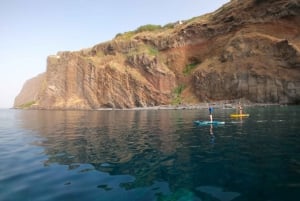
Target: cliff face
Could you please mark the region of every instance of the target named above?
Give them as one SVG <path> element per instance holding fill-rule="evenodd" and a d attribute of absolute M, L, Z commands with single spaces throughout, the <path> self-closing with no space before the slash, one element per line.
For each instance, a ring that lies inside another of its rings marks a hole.
<path fill-rule="evenodd" d="M 25 108 L 35 104 L 35 100 L 37 100 L 40 92 L 41 92 L 45 89 L 42 87 L 46 87 L 45 82 L 44 84 L 46 74 L 44 73 L 41 74 L 31 79 L 26 81 L 21 91 L 21 92 L 15 99 L 14 105 L 19 107 L 21 108 Z"/>
<path fill-rule="evenodd" d="M 127 61 L 120 55 L 111 56 L 107 55 L 102 57 L 86 55 L 82 52 L 76 53 L 70 53 L 64 52 L 55 57 L 48 57 L 47 66 L 47 84 L 48 88 L 41 95 L 39 101 L 39 107 L 46 108 L 67 108 L 84 109 L 104 107 L 123 108 L 137 106 L 144 107 L 142 106 L 157 105 L 163 103 L 168 103 L 171 96 L 171 91 L 175 86 L 175 74 L 165 66 L 159 63 L 153 57 L 142 55 L 136 55 Z M 130 65 L 125 63 L 130 61 Z"/>
<path fill-rule="evenodd" d="M 242 98 L 252 102 L 265 103 L 286 103 L 295 104 L 300 102 L 300 2 L 296 0 L 247 0 L 242 2 L 238 0 L 233 0 L 215 12 L 186 21 L 181 24 L 170 24 L 153 31 L 137 31 L 120 34 L 110 41 L 96 45 L 92 48 L 74 52 L 61 52 L 54 56 L 49 56 L 47 60 L 47 69 L 44 78 L 40 80 L 44 87 L 37 89 L 32 97 L 22 98 L 30 89 L 25 85 L 20 93 L 16 98 L 14 106 L 18 107 L 26 105 L 31 108 L 50 109 L 93 109 L 102 107 L 125 108 L 150 106 L 181 103 L 191 103 Z"/>

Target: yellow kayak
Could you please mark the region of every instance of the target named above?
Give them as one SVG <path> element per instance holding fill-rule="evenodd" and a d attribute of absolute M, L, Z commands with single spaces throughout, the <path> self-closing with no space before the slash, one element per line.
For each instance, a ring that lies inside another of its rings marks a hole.
<path fill-rule="evenodd" d="M 247 114 L 230 114 L 230 117 L 236 118 L 237 117 L 248 117 L 251 115 Z"/>

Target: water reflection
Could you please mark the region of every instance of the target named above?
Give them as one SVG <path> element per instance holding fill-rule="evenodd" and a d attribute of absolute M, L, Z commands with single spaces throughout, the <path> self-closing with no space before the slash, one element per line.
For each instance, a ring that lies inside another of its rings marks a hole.
<path fill-rule="evenodd" d="M 171 179 L 173 177 L 179 181 L 186 182 L 186 178 L 181 174 L 191 170 L 184 165 L 190 160 L 190 150 L 182 147 L 190 143 L 190 139 L 186 136 L 182 136 L 177 132 L 182 132 L 183 117 L 170 111 L 161 113 L 158 111 L 103 111 L 99 112 L 95 111 L 84 112 L 68 111 L 24 111 L 22 118 L 24 122 L 23 126 L 37 131 L 42 140 L 35 142 L 36 145 L 43 146 L 48 159 L 44 163 L 45 167 L 56 163 L 69 166 L 69 170 L 77 168 L 82 164 L 92 164 L 95 169 L 103 172 L 107 172 L 112 175 L 131 175 L 135 177 L 134 182 L 130 182 L 121 186 L 127 189 L 132 189 L 141 186 L 150 186 L 156 181 L 163 181 Z M 192 126 L 191 121 L 187 122 Z M 182 177 L 175 178 L 180 175 Z"/>
<path fill-rule="evenodd" d="M 215 136 L 213 132 L 213 124 L 211 124 L 210 127 L 210 134 L 211 138 L 210 136 L 210 141 L 213 145 L 215 142 Z"/>
<path fill-rule="evenodd" d="M 148 188 L 158 197 L 162 200 L 226 200 L 237 199 L 246 195 L 255 199 L 256 194 L 263 186 L 268 192 L 266 199 L 273 193 L 279 192 L 279 187 L 273 184 L 280 181 L 284 184 L 293 176 L 299 179 L 299 173 L 295 171 L 299 166 L 299 156 L 292 154 L 299 153 L 296 146 L 299 132 L 296 111 L 290 124 L 279 124 L 285 115 L 279 116 L 280 122 L 269 121 L 275 115 L 256 112 L 261 116 L 255 117 L 255 115 L 241 123 L 232 123 L 229 117 L 224 126 L 213 126 L 195 127 L 192 122 L 198 118 L 198 112 L 188 111 L 22 111 L 19 115 L 20 123 L 23 128 L 35 131 L 38 139 L 34 144 L 43 147 L 47 159 L 43 161 L 45 167 L 51 167 L 56 164 L 65 165 L 71 170 L 77 170 L 87 174 L 95 170 L 103 175 L 101 181 L 96 184 L 97 188 L 103 191 L 115 193 L 114 189 L 123 189 L 119 192 Z M 279 177 L 279 172 L 286 178 Z M 289 165 L 290 161 L 297 161 Z M 67 181 L 64 185 L 70 185 Z"/>

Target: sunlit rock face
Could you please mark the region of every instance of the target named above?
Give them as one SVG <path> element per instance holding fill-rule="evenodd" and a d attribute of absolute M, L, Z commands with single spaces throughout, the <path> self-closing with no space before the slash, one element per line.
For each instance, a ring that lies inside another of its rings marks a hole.
<path fill-rule="evenodd" d="M 27 82 L 15 100 L 14 108 L 63 109 L 131 108 L 183 103 L 190 104 L 211 101 L 241 99 L 256 103 L 273 103 L 296 104 L 300 103 L 300 2 L 287 0 L 246 0 L 242 3 L 238 0 L 233 0 L 212 13 L 179 23 L 172 23 L 155 29 L 137 30 L 117 35 L 113 40 L 104 43 L 98 44 L 91 48 L 72 52 L 61 52 L 47 58 L 47 71 L 38 79 L 33 79 L 40 84 L 29 85 Z"/>

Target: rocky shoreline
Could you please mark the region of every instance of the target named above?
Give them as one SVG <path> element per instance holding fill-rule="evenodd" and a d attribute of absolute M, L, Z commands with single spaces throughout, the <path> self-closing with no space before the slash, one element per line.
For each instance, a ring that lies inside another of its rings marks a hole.
<path fill-rule="evenodd" d="M 55 111 L 59 110 L 64 111 L 116 111 L 137 110 L 185 110 L 202 109 L 206 109 L 210 106 L 211 106 L 216 109 L 236 109 L 238 102 L 219 101 L 221 102 L 200 103 L 194 104 L 167 105 L 152 106 L 146 107 L 122 108 L 107 108 L 87 109 L 55 109 L 35 108 L 11 108 L 9 109 L 36 110 L 51 110 Z M 245 108 L 252 107 L 259 107 L 278 106 L 287 106 L 287 104 L 267 103 L 260 103 L 242 102 L 242 106 Z"/>
<path fill-rule="evenodd" d="M 231 103 L 217 102 L 214 102 L 210 103 L 206 103 L 192 104 L 172 105 L 164 105 L 148 107 L 144 107 L 126 108 L 99 108 L 95 110 L 185 110 L 202 109 L 206 109 L 210 106 L 220 109 L 236 109 L 238 103 Z M 282 104 L 266 103 L 245 103 L 247 104 L 242 104 L 244 108 L 245 107 L 255 107 L 259 106 L 262 107 L 273 106 L 277 105 L 278 106 Z"/>

